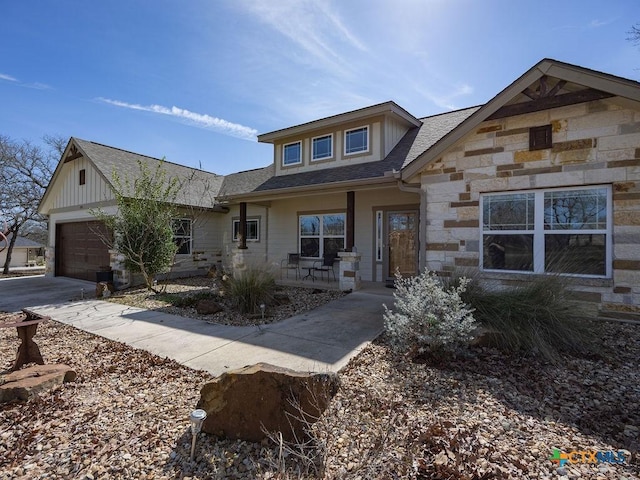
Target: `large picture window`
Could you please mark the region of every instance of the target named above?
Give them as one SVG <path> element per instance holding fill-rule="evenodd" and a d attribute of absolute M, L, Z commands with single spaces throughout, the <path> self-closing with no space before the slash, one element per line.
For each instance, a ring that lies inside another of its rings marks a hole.
<path fill-rule="evenodd" d="M 345 213 L 326 213 L 328 214 L 300 215 L 299 220 L 299 236 L 300 252 L 302 257 L 311 258 L 321 258 L 326 254 L 334 253 L 336 257 L 338 252 L 344 250 L 345 240 Z"/>
<path fill-rule="evenodd" d="M 172 226 L 174 234 L 174 241 L 177 247 L 177 251 L 176 254 L 183 255 L 191 254 L 192 232 L 192 220 L 187 218 L 173 219 Z"/>
<path fill-rule="evenodd" d="M 253 219 L 246 219 L 246 240 L 256 242 L 260 240 L 260 222 L 258 218 Z M 239 241 L 240 229 L 240 219 L 234 219 L 232 224 L 233 230 L 233 241 L 235 242 Z"/>
<path fill-rule="evenodd" d="M 558 189 L 504 194 L 487 194 L 482 196 L 482 266 L 484 270 L 500 270 L 542 273 L 548 272 L 595 276 L 610 276 L 611 226 L 611 192 L 608 186 L 593 188 Z"/>

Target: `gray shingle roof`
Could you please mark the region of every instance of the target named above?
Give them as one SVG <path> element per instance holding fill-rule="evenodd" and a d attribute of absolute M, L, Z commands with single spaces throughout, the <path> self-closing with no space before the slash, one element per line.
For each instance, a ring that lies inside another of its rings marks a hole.
<path fill-rule="evenodd" d="M 266 167 L 230 174 L 225 177 L 165 161 L 164 166 L 170 176 L 184 180 L 189 178 L 189 188 L 184 190 L 185 199 L 179 203 L 196 206 L 214 206 L 214 199 L 223 199 L 243 194 L 314 185 L 328 184 L 345 181 L 372 179 L 382 177 L 388 172 L 400 170 L 408 165 L 464 120 L 480 108 L 479 106 L 421 118 L 422 125 L 408 131 L 385 159 L 379 161 L 322 169 L 295 174 L 275 176 L 275 169 L 273 164 Z M 106 178 L 111 181 L 113 171 L 117 171 L 121 177 L 135 178 L 139 174 L 138 161 L 146 162 L 151 168 L 162 160 L 75 138 L 74 139 L 79 148 L 87 154 Z M 205 198 L 207 205 L 202 205 Z"/>
<path fill-rule="evenodd" d="M 152 170 L 161 163 L 170 178 L 176 178 L 187 187 L 182 189 L 178 196 L 178 203 L 183 205 L 203 207 L 212 207 L 222 185 L 224 177 L 215 174 L 173 163 L 85 140 L 73 138 L 78 147 L 87 155 L 106 179 L 112 183 L 114 170 L 122 178 L 136 179 L 140 173 L 138 162 L 146 163 Z"/>
<path fill-rule="evenodd" d="M 385 159 L 379 161 L 357 164 L 279 176 L 273 176 L 257 187 L 254 191 L 266 191 L 310 185 L 315 185 L 354 180 L 362 180 L 384 176 L 385 172 L 396 170 L 397 171 L 409 164 L 433 145 L 441 138 L 481 107 L 473 107 L 423 118 L 421 126 L 409 130 Z"/>
<path fill-rule="evenodd" d="M 275 168 L 273 164 L 266 167 L 234 173 L 226 176 L 220 189 L 218 197 L 223 198 L 239 194 L 247 193 L 256 190 L 262 184 L 274 175 Z"/>
<path fill-rule="evenodd" d="M 19 248 L 40 248 L 45 246 L 41 244 L 25 237 L 18 236 L 14 245 L 14 247 Z M 7 241 L 10 242 L 12 237 L 12 233 L 7 236 Z"/>

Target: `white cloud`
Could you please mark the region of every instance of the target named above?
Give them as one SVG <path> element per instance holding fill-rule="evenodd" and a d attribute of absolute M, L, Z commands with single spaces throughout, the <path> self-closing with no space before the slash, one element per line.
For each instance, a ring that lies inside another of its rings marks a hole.
<path fill-rule="evenodd" d="M 234 123 L 215 117 L 206 114 L 202 114 L 194 112 L 174 106 L 169 108 L 161 105 L 152 105 L 146 106 L 138 104 L 132 104 L 125 102 L 99 97 L 98 100 L 119 107 L 171 116 L 184 120 L 188 123 L 193 125 L 211 130 L 223 134 L 247 140 L 255 141 L 257 137 L 257 130 L 249 127 Z"/>
<path fill-rule="evenodd" d="M 17 82 L 18 80 L 14 77 L 6 74 L 0 73 L 0 80 L 4 80 L 8 81 Z"/>
<path fill-rule="evenodd" d="M 441 108 L 450 110 L 454 110 L 460 107 L 455 104 L 454 100 L 460 97 L 471 95 L 474 91 L 473 87 L 467 84 L 460 84 L 453 90 L 448 92 L 437 94 L 422 89 L 418 89 L 423 96 L 428 99 L 436 105 Z"/>
<path fill-rule="evenodd" d="M 592 28 L 596 28 L 608 25 L 609 24 L 613 22 L 611 20 L 605 21 L 594 19 L 588 25 L 588 27 Z"/>
<path fill-rule="evenodd" d="M 52 87 L 46 84 L 36 82 L 28 84 L 26 84 L 22 85 L 28 88 L 30 88 L 38 90 L 48 90 L 52 88 Z"/>
<path fill-rule="evenodd" d="M 366 52 L 367 48 L 345 25 L 329 4 L 323 1 L 315 0 L 280 0 L 276 2 L 268 0 L 240 3 L 249 13 L 282 35 L 286 37 L 305 52 L 306 56 L 298 57 L 307 63 L 316 64 L 320 61 L 324 68 L 328 68 L 336 74 L 347 75 L 351 72 L 351 62 L 349 58 L 354 50 L 361 52 Z"/>

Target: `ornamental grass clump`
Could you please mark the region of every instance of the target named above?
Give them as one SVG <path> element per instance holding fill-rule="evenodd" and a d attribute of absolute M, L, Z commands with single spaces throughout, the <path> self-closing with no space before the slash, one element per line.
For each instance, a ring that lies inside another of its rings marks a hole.
<path fill-rule="evenodd" d="M 474 308 L 474 317 L 485 327 L 494 333 L 499 347 L 508 352 L 539 356 L 550 362 L 558 362 L 561 358 L 561 353 L 577 355 L 597 353 L 595 326 L 592 321 L 595 315 L 593 309 L 586 304 L 575 300 L 573 291 L 568 288 L 571 279 L 558 274 L 534 276 L 521 286 L 505 288 L 497 288 L 489 282 L 480 283 L 478 279 L 473 282 L 473 287 L 463 294 L 463 299 Z"/>
<path fill-rule="evenodd" d="M 445 288 L 440 280 L 433 272 L 426 271 L 417 276 L 404 278 L 396 274 L 394 298 L 394 311 L 385 306 L 384 319 L 386 333 L 393 349 L 414 358 L 427 354 L 449 353 L 454 352 L 471 339 L 471 333 L 477 326 L 470 308 L 462 300 L 460 295 L 464 293 L 468 281 L 462 277 L 455 287 Z"/>
<path fill-rule="evenodd" d="M 261 312 L 260 305 L 268 306 L 272 302 L 276 287 L 275 276 L 272 269 L 267 265 L 249 265 L 246 269 L 226 278 L 224 289 L 225 294 L 229 297 L 236 308 L 242 313 L 255 314 Z"/>

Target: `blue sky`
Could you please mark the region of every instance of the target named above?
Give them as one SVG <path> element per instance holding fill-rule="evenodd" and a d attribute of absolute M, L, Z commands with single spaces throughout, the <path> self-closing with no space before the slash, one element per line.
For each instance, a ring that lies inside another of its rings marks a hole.
<path fill-rule="evenodd" d="M 0 7 L 0 134 L 39 143 L 43 135 L 73 136 L 223 174 L 264 166 L 272 162 L 272 146 L 256 142 L 256 135 L 392 99 L 417 117 L 484 103 L 545 56 L 632 79 L 640 80 L 640 49 L 627 40 L 630 27 L 640 21 L 639 0 L 578 0 L 525 2 L 514 0 L 187 0 L 111 0 L 102 2 L 81 0 L 4 1 Z"/>

